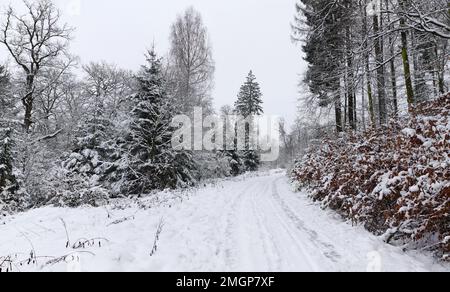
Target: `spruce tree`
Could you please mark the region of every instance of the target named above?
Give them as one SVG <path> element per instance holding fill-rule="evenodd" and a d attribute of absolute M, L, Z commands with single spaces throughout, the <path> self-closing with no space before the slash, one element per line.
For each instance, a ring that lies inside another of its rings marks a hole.
<path fill-rule="evenodd" d="M 302 48 L 305 54 L 305 60 L 309 65 L 303 82 L 308 85 L 309 89 L 316 99 L 319 107 L 326 107 L 333 106 L 335 111 L 336 132 L 342 132 L 344 128 L 342 116 L 342 105 L 340 95 L 341 83 L 341 77 L 344 71 L 346 44 L 345 40 L 349 19 L 348 15 L 351 11 L 343 5 L 330 5 L 326 0 L 300 0 L 301 4 L 297 4 L 297 10 L 299 15 L 304 15 L 304 17 L 297 16 L 294 28 L 294 36 L 299 40 L 304 40 Z"/>
<path fill-rule="evenodd" d="M 251 70 L 248 75 L 245 83 L 241 86 L 237 101 L 235 104 L 235 112 L 249 122 L 245 124 L 245 149 L 237 153 L 241 157 L 237 160 L 236 153 L 232 153 L 233 162 L 231 166 L 233 170 L 241 164 L 244 168 L 243 171 L 256 171 L 260 164 L 260 158 L 258 153 L 255 149 L 251 149 L 250 141 L 254 126 L 254 117 L 263 114 L 262 102 L 262 95 L 259 84 L 256 80 L 256 77 Z"/>
<path fill-rule="evenodd" d="M 237 113 L 245 118 L 252 116 L 259 115 L 263 114 L 263 110 L 262 106 L 263 102 L 259 83 L 256 81 L 256 77 L 251 70 L 248 75 L 245 83 L 241 86 L 237 101 L 235 105 L 236 114 Z"/>
<path fill-rule="evenodd" d="M 126 190 L 130 194 L 139 195 L 147 193 L 153 190 L 162 190 L 168 188 L 175 188 L 190 185 L 194 182 L 193 170 L 196 168 L 191 155 L 188 151 L 178 151 L 172 148 L 171 140 L 175 129 L 171 124 L 175 114 L 173 105 L 167 94 L 161 59 L 156 54 L 153 49 L 147 56 L 148 65 L 142 67 L 142 72 L 137 78 L 139 86 L 139 91 L 133 98 L 134 107 L 131 112 L 131 125 L 129 141 L 129 167 Z"/>
<path fill-rule="evenodd" d="M 55 196 L 59 200 L 52 203 L 72 207 L 74 207 L 85 204 L 96 206 L 108 199 L 110 192 L 106 190 L 104 183 L 109 175 L 115 167 L 111 155 L 114 151 L 111 136 L 113 133 L 113 127 L 111 122 L 106 116 L 103 104 L 103 96 L 96 96 L 93 102 L 94 105 L 87 117 L 78 127 L 73 151 L 63 163 L 63 169 L 57 169 L 56 178 L 52 185 L 56 192 Z"/>
<path fill-rule="evenodd" d="M 86 119 L 78 128 L 73 152 L 69 159 L 64 164 L 67 169 L 90 176 L 96 175 L 100 176 L 104 173 L 105 164 L 108 160 L 108 152 L 110 151 L 108 142 L 112 133 L 112 124 L 105 114 L 103 104 L 101 98 L 97 98 L 93 109 Z"/>

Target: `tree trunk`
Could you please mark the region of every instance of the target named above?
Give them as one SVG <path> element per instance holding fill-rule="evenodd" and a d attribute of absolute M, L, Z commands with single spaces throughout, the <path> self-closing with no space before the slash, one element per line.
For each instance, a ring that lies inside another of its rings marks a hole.
<path fill-rule="evenodd" d="M 401 35 L 402 49 L 402 58 L 404 70 L 405 83 L 406 87 L 407 99 L 410 112 L 413 107 L 415 101 L 414 92 L 412 81 L 408 50 L 408 43 L 407 32 L 406 21 L 403 16 L 400 20 L 400 25 L 402 29 Z M 400 0 L 400 6 L 401 10 L 405 11 L 406 0 Z"/>
<path fill-rule="evenodd" d="M 372 127 L 375 127 L 375 114 L 374 109 L 373 94 L 371 77 L 370 64 L 369 47 L 367 37 L 368 33 L 367 14 L 366 5 L 367 7 L 367 1 L 365 1 L 365 5 L 361 5 L 362 9 L 362 14 L 364 15 L 363 28 L 363 33 L 366 38 L 364 43 L 365 55 L 365 66 L 367 83 L 368 103 L 368 107 L 370 119 Z"/>
<path fill-rule="evenodd" d="M 445 94 L 445 84 L 444 75 L 442 74 L 440 74 L 438 82 L 439 84 L 439 91 L 441 94 Z"/>
<path fill-rule="evenodd" d="M 392 34 L 389 34 L 389 38 L 390 56 L 391 60 L 390 63 L 392 94 L 392 104 L 394 113 L 394 117 L 398 117 L 398 103 L 397 84 L 397 80 L 395 62 L 395 47 L 394 49 L 395 42 L 392 36 Z M 386 8 L 388 11 L 389 7 L 389 0 L 385 1 Z M 388 16 L 388 23 L 391 23 L 391 18 L 389 13 Z M 395 25 L 391 24 L 390 25 L 389 29 L 393 30 Z"/>
<path fill-rule="evenodd" d="M 353 60 L 351 44 L 351 34 L 350 27 L 347 26 L 346 31 L 347 54 L 347 79 L 346 84 L 347 90 L 348 106 L 347 111 L 348 117 L 348 121 L 351 129 L 356 130 L 355 113 L 354 93 L 353 84 L 354 79 L 353 68 Z"/>
<path fill-rule="evenodd" d="M 444 93 L 445 95 L 445 79 L 444 79 L 446 63 L 447 63 L 447 53 L 446 55 L 445 53 L 443 58 L 439 59 L 439 50 L 438 45 L 436 42 L 435 53 L 438 60 L 436 63 L 437 63 L 437 78 L 439 93 L 443 95 Z M 447 51 L 448 43 L 446 40 L 443 49 L 443 51 Z"/>
<path fill-rule="evenodd" d="M 353 96 L 354 100 L 353 102 L 354 106 L 354 118 L 355 130 L 357 130 L 358 121 L 357 108 L 357 101 L 356 88 L 354 88 L 354 92 Z"/>
<path fill-rule="evenodd" d="M 25 108 L 24 122 L 24 126 L 25 130 L 27 133 L 30 131 L 32 124 L 33 99 L 34 97 L 34 80 L 35 78 L 33 74 L 29 74 L 27 77 L 26 82 L 26 94 L 24 98 L 23 97 L 22 102 Z"/>
<path fill-rule="evenodd" d="M 365 87 L 364 78 L 362 78 L 361 85 L 361 96 L 362 108 L 361 112 L 362 126 L 364 131 L 366 131 L 366 117 L 365 113 L 366 107 L 365 90 Z"/>
<path fill-rule="evenodd" d="M 376 13 L 373 17 L 373 22 L 375 38 L 375 48 L 377 72 L 377 81 L 379 109 L 379 120 L 381 125 L 386 124 L 387 120 L 386 95 L 385 90 L 386 83 L 385 85 L 385 76 L 383 44 L 383 37 L 381 34 L 382 21 Z"/>
<path fill-rule="evenodd" d="M 335 105 L 334 103 L 335 109 L 336 127 L 337 132 L 339 133 L 343 132 L 342 117 L 342 108 L 341 103 L 340 96 L 338 93 L 337 96 L 335 99 Z"/>
<path fill-rule="evenodd" d="M 344 120 L 343 125 L 346 129 L 347 126 L 348 118 L 348 95 L 346 91 L 344 94 Z"/>

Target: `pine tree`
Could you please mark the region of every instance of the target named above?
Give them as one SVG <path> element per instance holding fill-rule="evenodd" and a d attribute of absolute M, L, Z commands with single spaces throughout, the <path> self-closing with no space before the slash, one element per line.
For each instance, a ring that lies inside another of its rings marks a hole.
<path fill-rule="evenodd" d="M 259 155 L 255 149 L 252 149 L 250 140 L 254 130 L 254 117 L 263 114 L 262 102 L 262 94 L 260 89 L 260 85 L 256 81 L 256 77 L 251 70 L 245 83 L 241 86 L 237 101 L 235 104 L 235 112 L 250 123 L 245 124 L 245 149 L 237 154 L 241 158 L 237 160 L 236 153 L 232 153 L 232 165 L 233 173 L 241 163 L 244 167 L 244 171 L 256 171 L 260 164 L 260 159 Z"/>
<path fill-rule="evenodd" d="M 175 129 L 171 124 L 174 114 L 173 107 L 167 94 L 165 81 L 163 76 L 161 59 L 158 58 L 154 50 L 148 53 L 148 65 L 143 67 L 141 74 L 137 79 L 140 88 L 133 101 L 134 107 L 131 112 L 131 128 L 129 140 L 129 167 L 126 190 L 130 194 L 140 195 L 156 189 L 176 188 L 191 185 L 194 181 L 193 171 L 195 167 L 191 154 L 186 151 L 176 151 L 171 144 L 172 136 Z"/>

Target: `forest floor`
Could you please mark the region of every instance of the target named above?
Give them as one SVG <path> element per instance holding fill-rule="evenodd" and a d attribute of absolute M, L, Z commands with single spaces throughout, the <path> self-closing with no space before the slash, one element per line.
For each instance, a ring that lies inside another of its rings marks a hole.
<path fill-rule="evenodd" d="M 284 171 L 270 171 L 217 182 L 189 192 L 164 192 L 154 196 L 133 201 L 123 200 L 104 207 L 69 209 L 47 207 L 0 219 L 0 267 L 2 271 L 221 271 L 253 271 L 257 272 L 278 271 L 449 271 L 450 267 L 439 264 L 429 255 L 412 252 L 405 253 L 399 248 L 388 245 L 379 238 L 370 234 L 361 227 L 344 222 L 331 211 L 325 211 L 311 201 L 305 193 L 294 193 Z"/>

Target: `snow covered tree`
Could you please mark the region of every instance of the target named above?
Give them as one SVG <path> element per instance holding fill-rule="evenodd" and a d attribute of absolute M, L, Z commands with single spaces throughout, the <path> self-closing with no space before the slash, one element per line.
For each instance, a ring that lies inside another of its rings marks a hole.
<path fill-rule="evenodd" d="M 0 213 L 3 208 L 2 204 L 9 204 L 17 199 L 14 195 L 19 188 L 16 177 L 14 173 L 13 162 L 13 151 L 12 128 L 6 127 L 2 127 L 0 123 Z"/>
<path fill-rule="evenodd" d="M 84 120 L 79 124 L 75 133 L 75 139 L 72 151 L 67 158 L 62 164 L 62 169 L 57 167 L 55 176 L 57 181 L 52 186 L 57 192 L 52 202 L 58 205 L 66 205 L 70 207 L 75 207 L 79 205 L 86 204 L 97 206 L 102 201 L 106 200 L 110 195 L 106 189 L 104 184 L 110 174 L 115 171 L 116 167 L 114 164 L 115 142 L 115 128 L 106 112 L 104 101 L 107 98 L 103 92 L 98 92 L 89 98 L 92 103 Z"/>
<path fill-rule="evenodd" d="M 170 39 L 171 43 L 169 64 L 170 70 L 169 70 L 171 89 L 177 104 L 183 114 L 190 115 L 193 111 L 194 107 L 202 107 L 204 113 L 209 114 L 213 112 L 211 93 L 213 82 L 215 67 L 214 61 L 212 57 L 212 50 L 206 26 L 204 24 L 201 14 L 192 7 L 189 7 L 182 15 L 178 16 L 175 22 L 171 27 L 171 32 Z"/>
<path fill-rule="evenodd" d="M 331 1 L 321 0 L 297 0 L 297 13 L 293 27 L 293 39 L 301 42 L 309 66 L 302 84 L 309 88 L 310 95 L 305 98 L 305 103 L 311 111 L 315 111 L 321 114 L 323 108 L 330 109 L 333 105 L 337 132 L 342 132 L 347 129 L 357 131 L 359 126 L 366 130 L 366 114 L 368 113 L 372 126 L 385 126 L 390 118 L 399 118 L 399 112 L 404 110 L 404 103 L 400 98 L 404 95 L 409 110 L 413 110 L 416 103 L 446 92 L 446 81 L 448 58 L 448 29 L 450 22 L 448 11 L 448 1 L 442 0 L 421 1 L 417 0 L 362 0 L 358 1 L 342 0 Z"/>
<path fill-rule="evenodd" d="M 24 109 L 24 126 L 26 131 L 30 130 L 33 124 L 33 113 L 35 105 L 37 82 L 36 82 L 43 70 L 50 68 L 59 68 L 62 63 L 71 63 L 73 60 L 66 60 L 69 55 L 68 50 L 69 40 L 71 39 L 72 29 L 66 24 L 61 24 L 61 14 L 55 4 L 50 0 L 41 0 L 37 1 L 23 1 L 24 8 L 27 13 L 23 14 L 10 6 L 5 12 L 4 20 L 0 26 L 0 42 L 6 49 L 18 67 L 22 70 L 24 79 L 24 86 L 21 99 Z"/>
<path fill-rule="evenodd" d="M 325 3 L 328 1 L 318 0 L 300 0 L 296 7 L 297 13 L 294 28 L 294 38 L 299 41 L 304 41 L 303 50 L 306 55 L 305 59 L 309 65 L 308 70 L 304 79 L 304 83 L 308 85 L 310 91 L 314 96 L 315 103 L 322 107 L 334 106 L 335 111 L 335 119 L 337 132 L 342 132 L 344 128 L 342 116 L 342 105 L 340 93 L 341 77 L 343 74 L 343 70 L 345 47 L 345 31 L 346 25 L 343 23 L 344 19 L 345 7 L 336 3 Z"/>
<path fill-rule="evenodd" d="M 99 175 L 101 171 L 99 168 L 107 155 L 108 150 L 106 144 L 110 137 L 112 125 L 109 119 L 105 117 L 103 105 L 101 100 L 98 100 L 87 120 L 80 125 L 77 131 L 77 135 L 71 159 L 65 164 L 67 168 L 75 170 L 78 172 L 90 175 Z"/>
<path fill-rule="evenodd" d="M 8 120 L 10 111 L 13 105 L 10 97 L 9 90 L 10 82 L 9 75 L 4 66 L 0 66 L 0 212 L 3 210 L 2 204 L 9 204 L 16 199 L 15 194 L 19 188 L 16 175 L 14 173 L 14 167 L 13 163 L 15 157 L 13 148 L 14 144 L 13 135 L 13 129 Z"/>
<path fill-rule="evenodd" d="M 252 149 L 251 144 L 251 140 L 255 134 L 254 123 L 254 117 L 263 114 L 262 102 L 262 95 L 259 84 L 256 80 L 256 77 L 251 70 L 248 75 L 245 83 L 241 86 L 237 101 L 235 104 L 235 112 L 247 121 L 245 124 L 245 149 L 240 152 L 241 160 L 245 171 L 256 171 L 260 164 L 260 159 L 256 149 Z M 233 161 L 239 164 L 239 161 L 235 159 L 237 157 L 232 157 Z"/>
<path fill-rule="evenodd" d="M 8 191 L 11 186 L 15 184 L 15 178 L 13 174 L 13 168 L 12 163 L 13 159 L 12 148 L 12 140 L 11 136 L 12 130 L 11 128 L 0 128 L 0 192 L 4 191 Z"/>
<path fill-rule="evenodd" d="M 9 83 L 9 76 L 6 70 L 5 66 L 0 65 L 0 110 L 1 114 L 0 118 L 3 118 L 3 116 L 5 112 L 10 105 L 7 94 L 7 90 Z"/>
<path fill-rule="evenodd" d="M 251 70 L 248 75 L 245 83 L 241 86 L 237 101 L 235 105 L 236 114 L 237 113 L 245 118 L 252 116 L 261 115 L 263 112 L 262 104 L 263 104 L 261 91 L 260 86 L 258 82 L 256 82 L 256 77 Z"/>
<path fill-rule="evenodd" d="M 147 60 L 148 64 L 142 67 L 142 71 L 138 77 L 139 91 L 133 98 L 134 107 L 131 112 L 130 136 L 128 140 L 129 166 L 126 187 L 126 191 L 131 194 L 140 195 L 156 189 L 160 190 L 168 188 L 174 188 L 190 185 L 195 181 L 192 171 L 196 168 L 190 152 L 184 151 L 178 151 L 172 148 L 171 140 L 175 129 L 171 124 L 175 113 L 174 106 L 168 97 L 166 85 L 163 75 L 161 60 L 153 50 L 148 53 Z"/>

